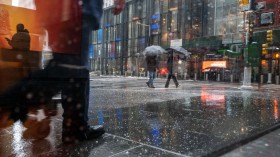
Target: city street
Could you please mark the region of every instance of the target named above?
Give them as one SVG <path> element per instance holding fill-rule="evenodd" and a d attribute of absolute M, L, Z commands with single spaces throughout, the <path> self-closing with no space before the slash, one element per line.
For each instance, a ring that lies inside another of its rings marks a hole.
<path fill-rule="evenodd" d="M 45 140 L 32 140 L 24 138 L 22 125 L 18 122 L 10 127 L 0 131 L 0 152 L 1 156 L 94 156 L 100 157 L 117 156 L 121 157 L 126 156 L 132 157 L 137 156 L 164 156 L 168 157 L 173 156 L 239 156 L 279 156 L 280 150 L 280 128 L 279 121 L 280 107 L 279 103 L 280 85 L 268 84 L 261 85 L 253 84 L 253 89 L 241 89 L 242 84 L 236 83 L 213 82 L 186 80 L 179 80 L 180 85 L 177 89 L 171 79 L 170 88 L 164 88 L 165 79 L 156 79 L 154 84 L 156 88 L 148 88 L 146 85 L 147 78 L 106 76 L 91 76 L 91 83 L 90 106 L 89 112 L 91 125 L 104 125 L 107 132 L 102 138 L 96 140 L 83 142 L 73 145 L 65 145 L 61 144 L 61 116 L 62 108 L 58 104 L 57 111 L 57 115 L 52 118 L 52 129 L 50 135 Z"/>

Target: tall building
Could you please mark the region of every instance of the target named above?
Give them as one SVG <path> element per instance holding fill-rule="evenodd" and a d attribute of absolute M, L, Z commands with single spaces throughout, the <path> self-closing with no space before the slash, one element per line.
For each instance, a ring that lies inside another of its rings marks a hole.
<path fill-rule="evenodd" d="M 219 54 L 218 50 L 236 43 L 242 43 L 242 34 L 238 31 L 242 28 L 243 16 L 239 7 L 238 1 L 234 0 L 156 0 L 152 1 L 146 0 L 133 0 L 127 1 L 125 10 L 119 16 L 112 16 L 110 7 L 104 8 L 103 24 L 101 29 L 93 33 L 92 70 L 100 70 L 105 74 L 118 74 L 122 75 L 129 71 L 136 75 L 135 71 L 145 70 L 145 65 L 144 58 L 141 53 L 147 45 L 159 45 L 165 48 L 169 47 L 171 42 L 178 40 L 182 46 L 192 52 L 192 58 L 188 60 L 186 64 L 182 65 L 179 70 L 181 74 L 186 73 L 192 78 L 196 72 L 199 77 L 203 77 L 202 71 L 202 61 L 207 60 L 224 60 L 224 54 Z M 232 60 L 228 60 L 227 65 Z"/>

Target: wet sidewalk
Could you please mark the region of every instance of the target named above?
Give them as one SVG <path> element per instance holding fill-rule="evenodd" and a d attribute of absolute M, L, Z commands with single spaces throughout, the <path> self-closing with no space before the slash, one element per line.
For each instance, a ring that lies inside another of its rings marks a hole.
<path fill-rule="evenodd" d="M 181 85 L 180 88 L 176 88 L 172 85 L 167 89 L 161 87 L 164 83 L 164 79 L 158 79 L 155 83 L 156 89 L 150 89 L 144 86 L 146 80 L 127 78 L 101 78 L 97 77 L 92 79 L 91 85 L 90 122 L 93 125 L 101 124 L 105 126 L 107 132 L 103 137 L 99 139 L 66 146 L 61 143 L 61 135 L 62 109 L 59 104 L 55 110 L 56 115 L 51 117 L 51 131 L 47 138 L 43 140 L 35 140 L 31 139 L 26 136 L 26 129 L 18 122 L 11 126 L 0 131 L 0 152 L 1 156 L 94 156 L 102 157 L 113 156 L 127 156 L 131 157 L 136 156 L 244 156 L 263 156 L 262 152 L 269 156 L 274 156 L 280 154 L 279 143 L 279 111 L 280 113 L 279 100 L 280 88 L 275 85 L 254 86 L 253 90 L 241 90 L 239 84 L 232 84 L 209 82 L 201 82 L 179 81 Z M 42 110 L 37 114 L 42 117 Z"/>

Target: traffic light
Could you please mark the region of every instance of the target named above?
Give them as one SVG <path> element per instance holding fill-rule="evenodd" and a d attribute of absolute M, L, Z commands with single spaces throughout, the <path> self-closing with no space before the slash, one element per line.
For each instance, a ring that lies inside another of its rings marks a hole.
<path fill-rule="evenodd" d="M 268 49 L 267 51 L 268 45 L 268 43 L 264 43 L 266 44 L 262 44 L 262 53 L 263 55 L 268 54 Z"/>
<path fill-rule="evenodd" d="M 271 30 L 267 30 L 267 38 L 266 36 L 267 42 L 272 42 L 273 40 L 273 31 Z"/>
<path fill-rule="evenodd" d="M 253 29 L 254 25 L 252 21 L 253 20 L 249 20 L 249 43 L 250 45 L 253 41 Z"/>

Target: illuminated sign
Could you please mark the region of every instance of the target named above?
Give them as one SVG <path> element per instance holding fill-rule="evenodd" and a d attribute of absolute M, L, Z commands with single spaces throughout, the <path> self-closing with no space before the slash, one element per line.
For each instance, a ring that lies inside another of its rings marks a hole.
<path fill-rule="evenodd" d="M 152 15 L 151 19 L 159 19 L 160 17 L 160 15 L 158 14 L 154 14 L 156 15 Z"/>
<path fill-rule="evenodd" d="M 103 35 L 102 31 L 103 33 L 102 29 L 99 29 L 98 32 L 98 43 L 101 43 L 102 41 L 102 36 Z"/>
<path fill-rule="evenodd" d="M 182 46 L 182 39 L 174 39 L 176 40 L 171 40 L 170 42 L 170 46 Z"/>
<path fill-rule="evenodd" d="M 94 56 L 93 49 L 94 49 L 94 45 L 92 43 L 89 47 L 89 57 L 91 60 Z"/>
<path fill-rule="evenodd" d="M 202 69 L 208 68 L 211 67 L 215 67 L 226 68 L 226 63 L 228 62 L 224 61 L 203 61 Z"/>
<path fill-rule="evenodd" d="M 116 38 L 115 41 L 121 41 L 123 39 L 119 38 Z"/>
<path fill-rule="evenodd" d="M 151 27 L 151 29 L 159 29 L 160 27 L 160 25 L 158 24 L 152 24 Z"/>

